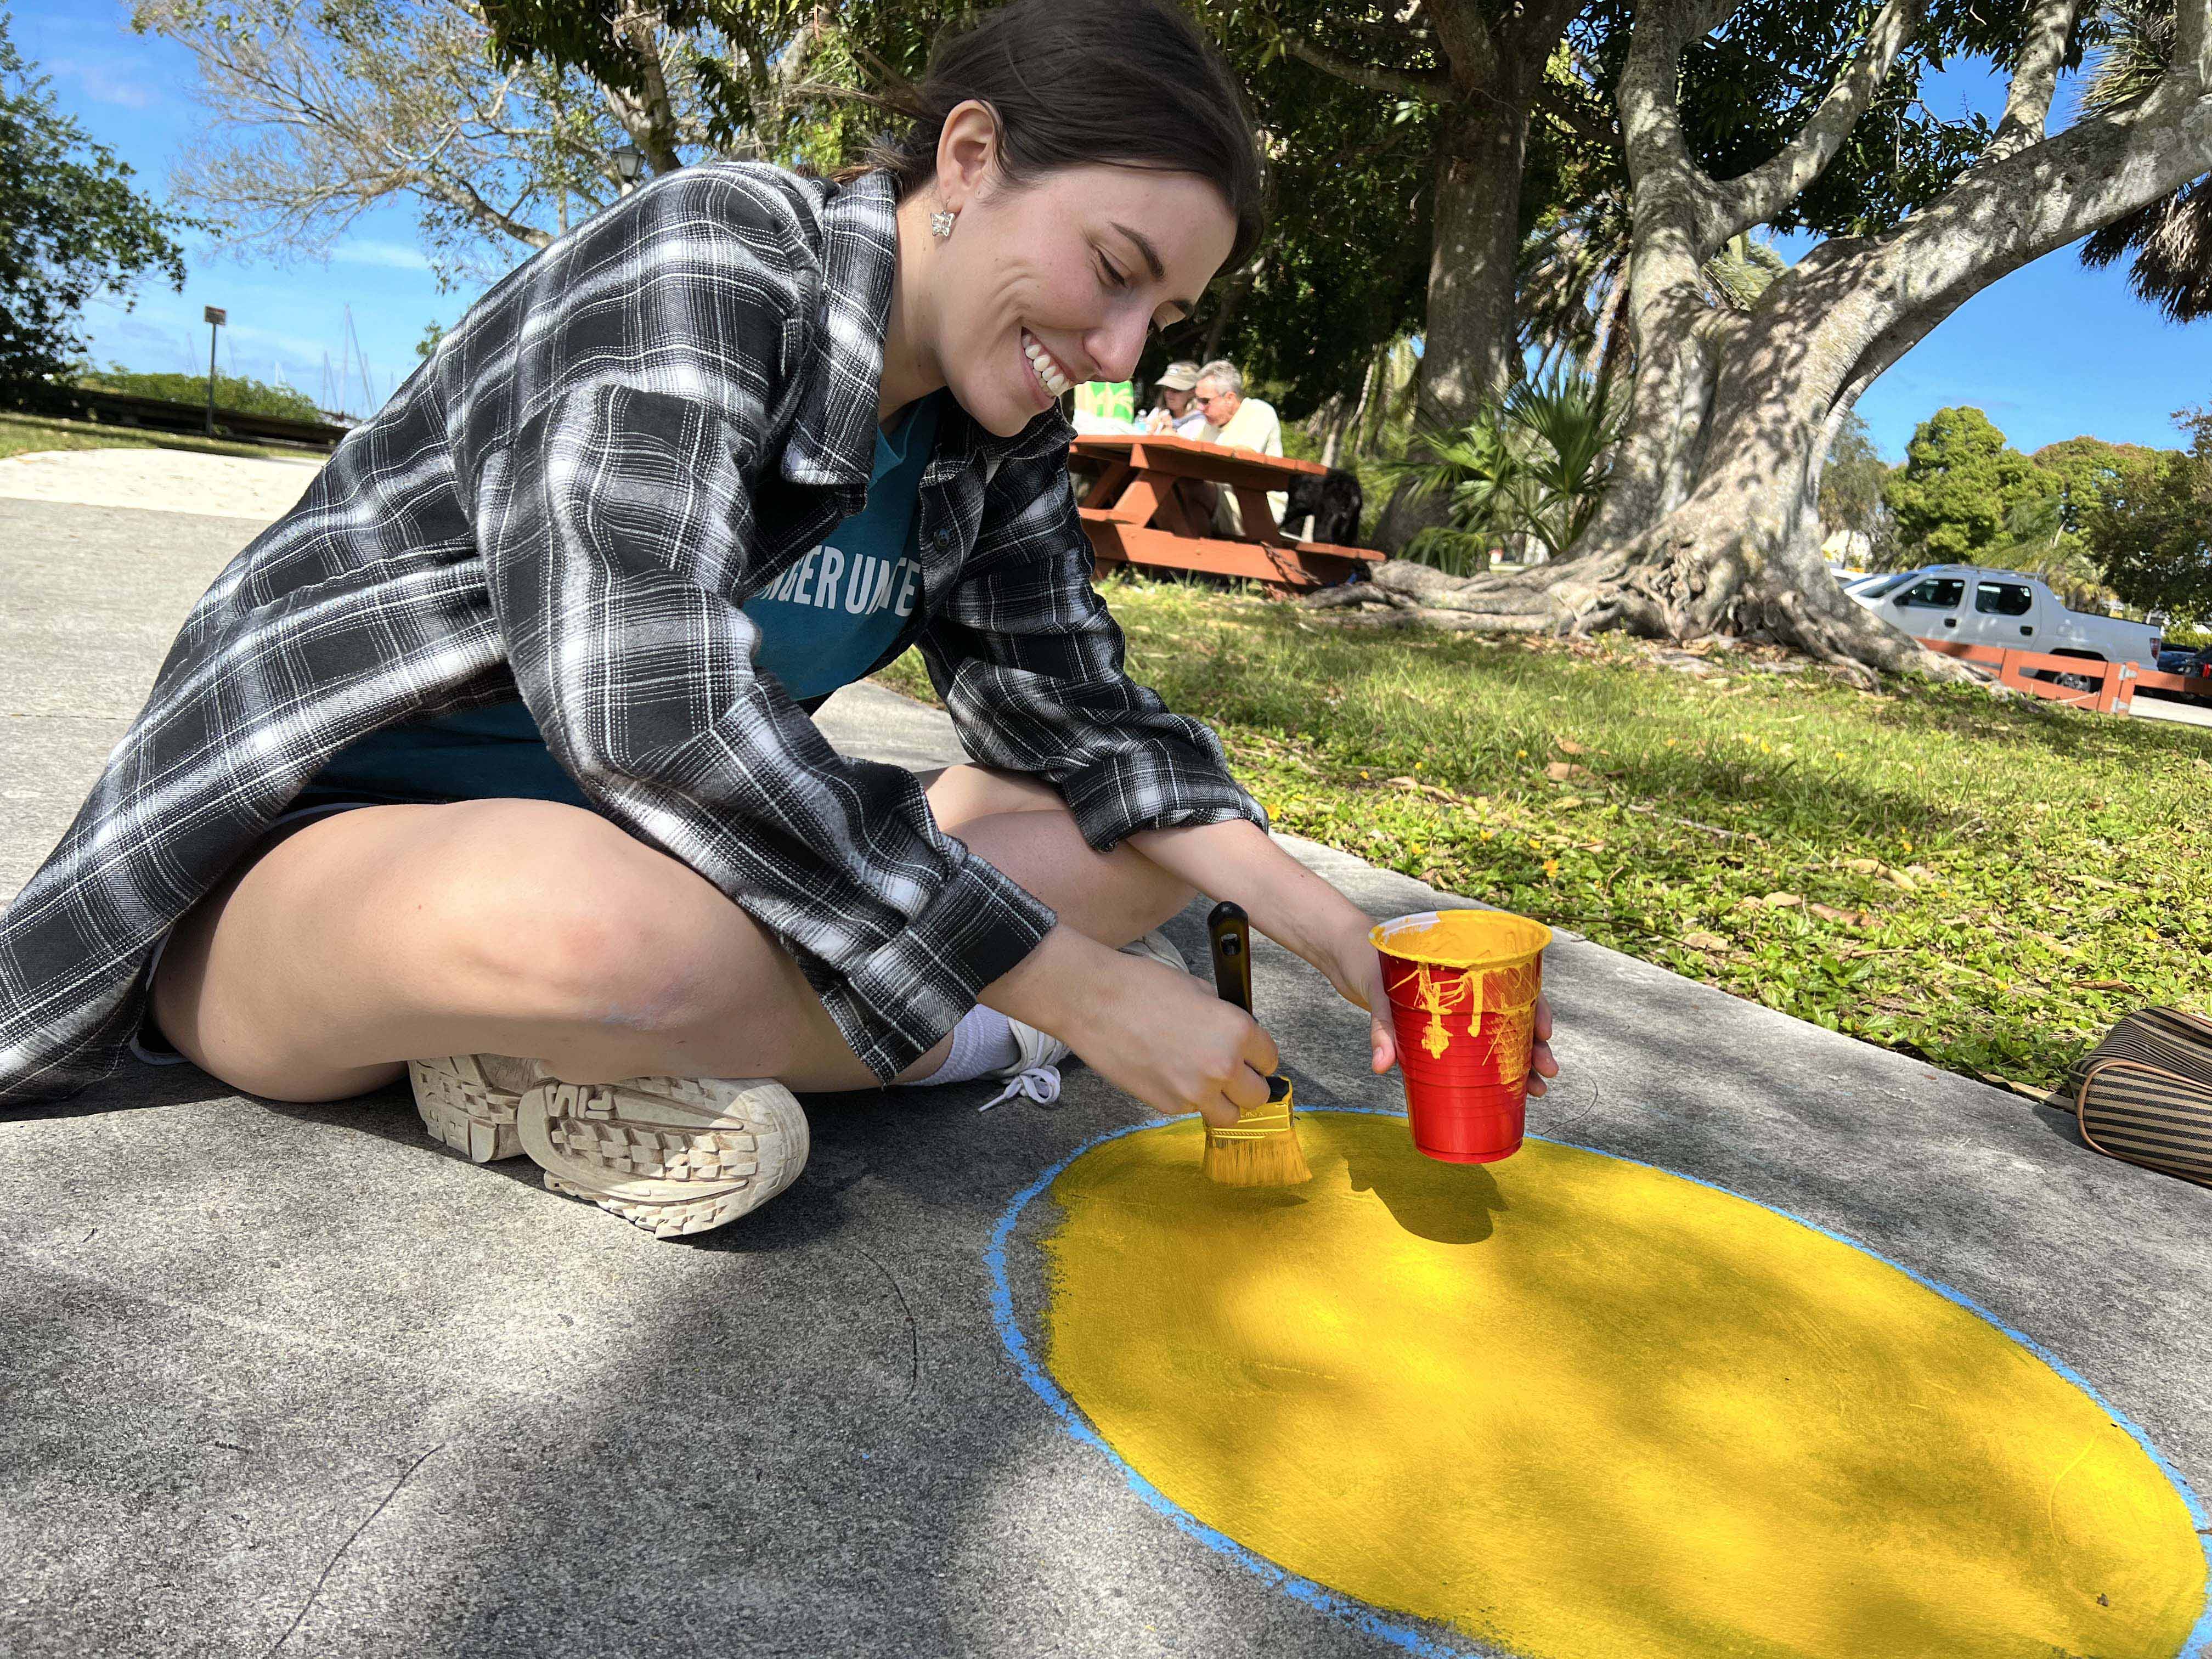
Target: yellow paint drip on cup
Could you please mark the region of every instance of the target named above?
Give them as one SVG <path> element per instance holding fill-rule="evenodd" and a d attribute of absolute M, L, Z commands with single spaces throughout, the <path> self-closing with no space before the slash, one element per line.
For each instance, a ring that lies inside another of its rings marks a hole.
<path fill-rule="evenodd" d="M 2096 1400 L 1984 1318 L 1881 1260 L 1757 1204 L 1649 1167 L 1538 1140 L 1505 1164 L 1453 1166 L 1419 1157 L 1395 1118 L 1322 1111 L 1301 1115 L 1314 1181 L 1296 1192 L 1226 1193 L 1199 1176 L 1194 1121 L 1142 1129 L 1084 1152 L 1048 1188 L 1063 1218 L 1047 1242 L 1046 1370 L 1121 1459 L 1189 1516 L 1291 1573 L 1408 1621 L 1430 1621 L 1530 1659 L 1710 1659 L 1714 1654 L 1863 1659 L 2174 1656 L 2205 1607 L 2205 1558 L 2188 1504 L 2149 1454 Z"/>

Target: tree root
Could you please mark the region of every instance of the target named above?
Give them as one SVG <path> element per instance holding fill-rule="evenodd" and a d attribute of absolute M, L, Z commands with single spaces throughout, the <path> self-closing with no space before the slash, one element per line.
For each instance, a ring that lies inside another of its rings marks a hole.
<path fill-rule="evenodd" d="M 1966 664 L 1927 649 L 1844 598 L 1817 564 L 1792 580 L 1791 560 L 1773 558 L 1740 532 L 1708 541 L 1680 526 L 1663 526 L 1625 549 L 1594 553 L 1521 571 L 1455 577 L 1425 565 L 1394 558 L 1375 566 L 1365 580 L 1317 591 L 1300 602 L 1349 626 L 1401 628 L 1419 625 L 1453 630 L 1528 635 L 1582 636 L 1611 631 L 1678 643 L 1729 638 L 1797 650 L 1857 688 L 1872 691 L 1883 675 L 1913 674 L 1947 683 L 1984 684 Z"/>

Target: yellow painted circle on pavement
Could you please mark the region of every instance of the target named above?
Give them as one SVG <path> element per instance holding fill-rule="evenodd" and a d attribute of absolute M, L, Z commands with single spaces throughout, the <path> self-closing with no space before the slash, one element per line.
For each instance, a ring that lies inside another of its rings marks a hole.
<path fill-rule="evenodd" d="M 1121 1459 L 1191 1517 L 1293 1574 L 1408 1621 L 1432 1621 L 1533 1659 L 1711 1659 L 1714 1655 L 1879 1659 L 2175 1656 L 2205 1607 L 2206 1559 L 2187 1502 L 2141 1443 L 2092 1396 L 1987 1320 L 1885 1261 L 1759 1205 L 1650 1167 L 1543 1141 L 1496 1165 L 1455 1167 L 1420 1158 L 1399 1118 L 1316 1111 L 1298 1117 L 1313 1182 L 1286 1192 L 1221 1188 L 1201 1177 L 1199 1126 L 1187 1120 L 1108 1139 L 1075 1158 L 1048 1188 L 1062 1215 L 1047 1239 L 1046 1370 Z"/>

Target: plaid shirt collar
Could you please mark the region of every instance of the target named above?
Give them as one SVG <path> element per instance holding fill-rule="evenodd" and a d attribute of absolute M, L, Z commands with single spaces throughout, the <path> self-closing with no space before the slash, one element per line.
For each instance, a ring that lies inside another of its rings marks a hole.
<path fill-rule="evenodd" d="M 807 376 L 782 453 L 781 474 L 794 483 L 864 492 L 873 471 L 884 341 L 898 252 L 896 182 L 888 172 L 873 171 L 828 194 L 819 212 L 823 277 L 810 352 L 801 372 Z M 966 416 L 939 423 L 939 464 L 980 459 L 988 476 L 1006 460 L 1035 459 L 1068 443 L 1074 431 L 1056 409 L 1042 412 L 1012 438 L 998 438 Z"/>

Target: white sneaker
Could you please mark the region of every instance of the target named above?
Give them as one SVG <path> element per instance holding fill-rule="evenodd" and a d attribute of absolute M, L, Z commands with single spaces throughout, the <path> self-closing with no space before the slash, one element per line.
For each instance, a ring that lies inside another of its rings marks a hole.
<path fill-rule="evenodd" d="M 811 1150 L 808 1121 L 791 1091 L 775 1080 L 646 1077 L 605 1084 L 569 1085 L 546 1078 L 526 1091 L 519 1103 L 516 1127 L 521 1146 L 541 1168 L 547 1189 L 593 1203 L 662 1239 L 700 1232 L 727 1224 L 766 1203 L 793 1183 Z"/>
<path fill-rule="evenodd" d="M 987 1111 L 1018 1096 L 1042 1106 L 1056 1103 L 1062 1086 L 1059 1066 L 1072 1051 L 1067 1044 L 1051 1034 L 1008 1016 L 1008 1023 L 1018 1049 L 1016 1061 L 988 1075 L 1012 1079 L 1004 1090 L 977 1109 Z M 1188 963 L 1164 932 L 1156 929 L 1121 949 L 1123 953 L 1147 957 L 1188 974 Z"/>
<path fill-rule="evenodd" d="M 409 1077 L 419 1115 L 432 1138 L 478 1164 L 521 1156 L 524 1151 L 514 1127 L 521 1094 L 539 1079 L 534 1060 L 494 1054 L 474 1054 L 410 1060 Z"/>
<path fill-rule="evenodd" d="M 1123 953 L 1145 957 L 1176 969 L 1178 972 L 1189 973 L 1188 964 L 1180 951 L 1162 930 L 1154 930 L 1121 949 Z"/>

